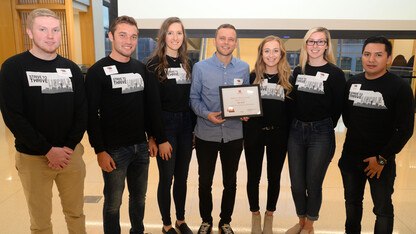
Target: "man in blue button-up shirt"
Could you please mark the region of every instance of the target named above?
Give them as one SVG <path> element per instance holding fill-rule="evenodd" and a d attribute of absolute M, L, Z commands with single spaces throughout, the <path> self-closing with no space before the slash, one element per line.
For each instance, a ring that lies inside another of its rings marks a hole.
<path fill-rule="evenodd" d="M 219 86 L 240 85 L 249 84 L 249 67 L 247 63 L 235 58 L 232 54 L 237 45 L 237 35 L 234 26 L 227 24 L 223 24 L 217 29 L 214 41 L 216 47 L 216 51 L 212 57 L 194 64 L 192 75 L 192 81 L 190 97 L 192 108 L 198 117 L 195 129 L 196 143 L 196 151 L 199 168 L 199 183 L 200 213 L 203 221 L 198 233 L 210 233 L 212 229 L 212 218 L 211 214 L 213 205 L 212 200 L 211 188 L 218 152 L 220 152 L 220 157 L 222 165 L 224 190 L 222 200 L 219 227 L 220 232 L 229 233 L 234 233 L 229 225 L 234 206 L 236 190 L 236 174 L 242 149 L 243 138 L 242 123 L 240 119 L 223 119 L 221 116 L 221 108 L 219 90 Z"/>

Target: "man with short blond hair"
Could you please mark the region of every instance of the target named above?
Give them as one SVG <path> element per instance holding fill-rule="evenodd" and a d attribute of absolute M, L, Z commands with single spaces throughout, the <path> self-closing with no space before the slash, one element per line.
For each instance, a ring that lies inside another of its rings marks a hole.
<path fill-rule="evenodd" d="M 0 73 L 0 106 L 5 123 L 15 136 L 16 156 L 16 166 L 26 198 L 29 210 L 32 233 L 52 233 L 51 215 L 52 211 L 52 185 L 56 183 L 68 228 L 69 234 L 80 234 L 85 233 L 85 217 L 83 211 L 83 198 L 84 180 L 86 172 L 83 158 L 83 147 L 80 143 L 87 125 L 87 105 L 84 87 L 84 81 L 82 73 L 76 64 L 69 60 L 60 56 L 56 52 L 61 43 L 61 23 L 59 17 L 49 9 L 36 9 L 29 14 L 27 21 L 27 33 L 32 42 L 32 46 L 30 50 L 14 56 L 8 59 L 3 63 Z"/>

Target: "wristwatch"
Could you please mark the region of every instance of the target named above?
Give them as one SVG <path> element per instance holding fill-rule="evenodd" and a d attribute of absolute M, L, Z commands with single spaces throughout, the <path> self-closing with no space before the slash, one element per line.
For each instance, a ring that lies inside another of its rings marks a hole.
<path fill-rule="evenodd" d="M 379 165 L 383 165 L 383 166 L 387 164 L 387 160 L 381 157 L 379 156 L 381 155 L 377 155 L 376 158 L 377 162 Z"/>

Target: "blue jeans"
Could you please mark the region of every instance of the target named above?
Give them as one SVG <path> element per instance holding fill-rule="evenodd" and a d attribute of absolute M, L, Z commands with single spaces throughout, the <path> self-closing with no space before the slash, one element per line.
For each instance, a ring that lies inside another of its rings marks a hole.
<path fill-rule="evenodd" d="M 320 121 L 308 122 L 304 122 L 294 119 L 291 125 L 288 143 L 288 159 L 292 194 L 296 208 L 297 215 L 301 218 L 307 217 L 309 220 L 316 221 L 319 216 L 319 212 L 322 201 L 322 185 L 328 167 L 333 157 L 335 149 L 335 137 L 332 120 L 329 118 Z"/>
<path fill-rule="evenodd" d="M 375 224 L 374 233 L 378 234 L 393 233 L 394 216 L 392 200 L 392 195 L 394 191 L 394 183 L 396 175 L 396 167 L 395 160 L 389 160 L 387 164 L 384 167 L 379 179 L 375 177 L 371 178 L 367 177 L 364 171 L 368 164 L 369 163 L 363 163 L 354 168 L 356 170 L 341 169 L 341 171 L 344 187 L 344 194 L 346 210 L 346 215 L 345 230 L 347 234 L 355 234 L 361 232 L 361 223 L 363 207 L 363 199 L 366 181 L 369 181 L 372 200 L 374 205 L 373 212 L 376 216 L 376 220 Z M 346 157 L 345 152 L 343 152 L 343 157 Z"/>
<path fill-rule="evenodd" d="M 176 216 L 177 220 L 185 220 L 185 204 L 187 189 L 187 182 L 189 165 L 192 154 L 192 141 L 193 137 L 192 132 L 192 125 L 190 112 L 164 112 L 163 115 L 164 116 L 165 130 L 168 141 L 172 147 L 171 158 L 168 160 L 164 160 L 158 155 L 157 160 L 159 171 L 159 181 L 157 194 L 159 207 L 162 217 L 163 225 L 167 226 L 171 224 L 170 207 L 171 209 L 171 193 L 172 181 L 174 177 L 173 195 L 176 211 Z"/>
<path fill-rule="evenodd" d="M 130 233 L 142 234 L 144 231 L 144 227 L 143 222 L 145 206 L 145 199 L 147 188 L 148 174 L 149 160 L 148 145 L 146 141 L 132 146 L 122 147 L 117 149 L 107 150 L 107 153 L 114 159 L 117 168 L 110 173 L 103 171 L 104 185 L 104 202 L 103 213 L 104 233 L 109 234 L 120 234 L 120 226 L 119 222 L 120 212 L 119 212 L 122 201 L 122 197 L 125 186 L 126 177 L 129 193 L 129 214 L 131 225 Z"/>

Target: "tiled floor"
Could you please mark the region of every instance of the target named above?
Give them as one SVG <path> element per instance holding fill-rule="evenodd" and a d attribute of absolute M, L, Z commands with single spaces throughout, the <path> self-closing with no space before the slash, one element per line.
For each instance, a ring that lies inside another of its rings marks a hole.
<path fill-rule="evenodd" d="M 14 164 L 14 140 L 13 136 L 0 118 L 0 230 L 0 234 L 20 234 L 29 233 L 29 218 L 26 203 L 19 179 Z M 402 234 L 416 233 L 416 185 L 414 181 L 416 177 L 416 137 L 413 137 L 397 158 L 397 177 L 395 185 L 394 201 L 395 209 L 395 223 L 394 232 Z M 323 187 L 323 201 L 319 221 L 315 223 L 315 233 L 343 233 L 345 214 L 342 183 L 340 173 L 337 165 L 345 135 L 342 123 L 337 129 L 336 137 L 337 141 L 337 149 L 333 160 L 329 167 Z M 298 221 L 290 191 L 290 181 L 286 163 L 282 172 L 281 191 L 274 219 L 274 233 L 282 233 Z M 236 204 L 231 225 L 236 233 L 250 233 L 251 220 L 246 193 L 246 168 L 244 155 L 242 155 L 238 174 L 238 182 Z M 149 182 L 147 195 L 145 221 L 146 231 L 152 233 L 161 233 L 161 219 L 157 203 L 156 194 L 158 179 L 158 171 L 156 163 L 153 158 L 150 165 Z M 196 232 L 201 221 L 198 206 L 197 179 L 197 164 L 195 155 L 193 155 L 189 171 L 188 192 L 186 207 L 186 216 L 189 226 Z M 93 152 L 89 145 L 86 136 L 82 142 L 85 147 L 84 159 L 87 166 L 87 175 L 85 183 L 85 195 L 92 196 L 101 196 L 103 185 L 102 177 Z M 85 203 L 85 209 L 88 233 L 102 233 L 102 199 L 97 203 Z M 54 233 L 67 233 L 66 226 L 62 213 L 57 190 L 54 188 L 53 209 L 53 217 Z M 213 186 L 214 208 L 213 214 L 215 226 L 219 220 L 219 211 L 222 188 L 221 169 L 218 163 Z M 372 233 L 375 217 L 372 212 L 372 201 L 367 187 L 364 204 L 363 233 Z M 127 206 L 128 196 L 127 191 L 124 195 L 124 201 L 121 212 L 122 233 L 128 233 L 129 227 L 129 222 Z M 261 211 L 264 212 L 267 184 L 265 170 L 263 172 L 260 188 Z M 174 218 L 174 208 L 172 208 L 172 215 Z"/>

